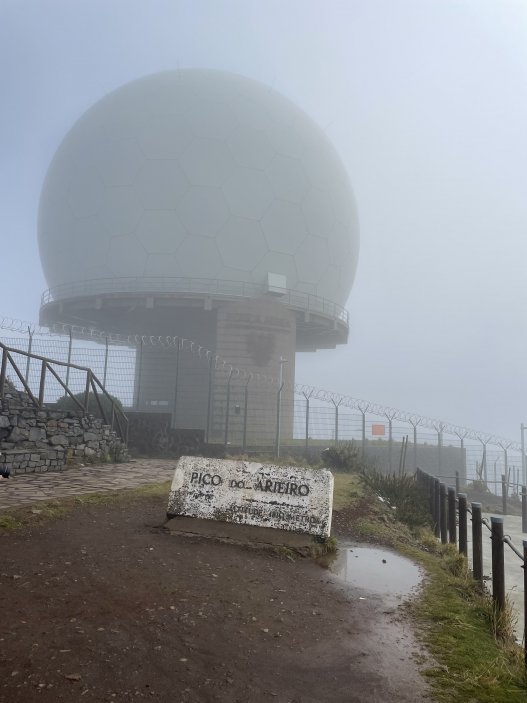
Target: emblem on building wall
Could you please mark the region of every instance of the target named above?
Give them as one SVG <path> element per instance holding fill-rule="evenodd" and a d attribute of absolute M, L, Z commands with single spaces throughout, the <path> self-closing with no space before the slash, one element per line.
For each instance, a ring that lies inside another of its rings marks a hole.
<path fill-rule="evenodd" d="M 254 332 L 247 335 L 246 342 L 247 350 L 256 365 L 262 367 L 268 365 L 272 358 L 275 348 L 275 343 L 276 339 L 274 333 Z"/>

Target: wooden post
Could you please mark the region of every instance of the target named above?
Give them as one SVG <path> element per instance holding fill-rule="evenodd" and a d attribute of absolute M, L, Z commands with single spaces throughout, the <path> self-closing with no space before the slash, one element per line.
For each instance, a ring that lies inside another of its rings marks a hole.
<path fill-rule="evenodd" d="M 434 479 L 434 533 L 437 538 L 441 537 L 440 536 L 440 483 L 439 479 Z"/>
<path fill-rule="evenodd" d="M 89 408 L 89 397 L 91 381 L 91 370 L 87 370 L 86 377 L 86 381 L 84 397 L 84 405 L 83 403 L 84 411 L 84 415 L 88 414 Z"/>
<path fill-rule="evenodd" d="M 456 545 L 457 539 L 456 514 L 456 491 L 454 487 L 450 486 L 448 489 L 448 520 L 449 542 Z"/>
<path fill-rule="evenodd" d="M 8 354 L 5 348 L 2 348 L 2 358 L 0 370 L 0 398 L 3 398 L 4 392 L 4 387 L 6 378 L 7 362 L 7 358 Z"/>
<path fill-rule="evenodd" d="M 466 558 L 468 555 L 467 524 L 467 495 L 461 492 L 458 496 L 459 522 L 459 553 L 463 554 Z"/>
<path fill-rule="evenodd" d="M 44 403 L 45 393 L 45 383 L 47 366 L 47 362 L 43 360 L 41 364 L 41 371 L 39 389 L 38 404 L 41 409 Z"/>
<path fill-rule="evenodd" d="M 495 606 L 498 611 L 502 611 L 505 606 L 505 579 L 504 556 L 504 544 L 503 539 L 504 535 L 503 518 L 493 516 L 491 519 L 492 545 L 492 595 Z"/>
<path fill-rule="evenodd" d="M 524 573 L 524 633 L 527 633 L 527 541 L 523 539 L 523 543 Z M 527 642 L 524 638 L 524 658 L 525 666 L 527 669 Z"/>
<path fill-rule="evenodd" d="M 481 503 L 475 503 L 471 503 L 472 515 L 472 532 L 473 554 L 473 578 L 481 583 L 483 582 L 483 564 L 482 541 L 482 526 Z"/>
<path fill-rule="evenodd" d="M 447 544 L 448 540 L 447 515 L 447 489 L 445 483 L 440 483 L 440 532 L 441 540 L 442 544 Z"/>

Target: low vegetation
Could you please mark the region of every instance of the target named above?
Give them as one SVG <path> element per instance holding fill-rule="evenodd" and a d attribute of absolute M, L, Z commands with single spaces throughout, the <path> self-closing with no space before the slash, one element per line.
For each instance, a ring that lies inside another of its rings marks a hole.
<path fill-rule="evenodd" d="M 99 402 L 109 422 L 112 414 L 112 401 L 118 409 L 122 411 L 122 405 L 120 400 L 114 396 L 110 395 L 107 396 L 98 392 L 98 403 L 94 393 L 90 392 L 88 398 L 88 405 L 87 412 L 102 419 L 102 414 L 99 407 Z M 83 406 L 85 401 L 85 393 L 78 393 L 73 396 L 65 395 L 58 400 L 55 405 L 55 409 L 66 412 L 81 412 L 79 405 Z"/>
<path fill-rule="evenodd" d="M 383 476 L 376 473 L 361 472 L 360 477 L 351 476 L 349 485 L 344 484 L 341 477 L 336 477 L 336 496 L 343 515 L 350 515 L 349 527 L 355 539 L 390 546 L 422 566 L 426 574 L 420 595 L 406 606 L 416 625 L 420 637 L 435 661 L 432 665 L 424 656 L 419 662 L 430 681 L 435 701 L 454 703 L 519 703 L 527 700 L 527 681 L 522 650 L 515 642 L 513 631 L 514 622 L 510 606 L 497 615 L 488 591 L 473 580 L 466 560 L 453 545 L 441 545 L 427 525 L 428 519 L 422 510 L 422 502 L 412 476 Z"/>

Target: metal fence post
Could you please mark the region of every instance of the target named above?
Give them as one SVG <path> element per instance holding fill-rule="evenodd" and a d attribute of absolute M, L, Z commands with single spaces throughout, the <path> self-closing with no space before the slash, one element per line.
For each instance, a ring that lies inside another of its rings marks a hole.
<path fill-rule="evenodd" d="M 72 349 L 72 330 L 70 325 L 69 332 L 68 354 L 67 363 L 68 365 L 66 371 L 66 376 L 65 385 L 69 388 L 70 369 Z M 65 398 L 67 394 L 65 391 Z"/>
<path fill-rule="evenodd" d="M 468 555 L 467 525 L 467 495 L 463 493 L 459 493 L 458 496 L 459 526 L 459 553 L 463 554 L 466 558 Z"/>
<path fill-rule="evenodd" d="M 434 533 L 437 538 L 441 537 L 440 536 L 440 517 L 441 513 L 440 500 L 440 483 L 439 479 L 435 478 L 434 481 Z"/>
<path fill-rule="evenodd" d="M 246 454 L 247 442 L 247 429 L 248 407 L 248 397 L 249 391 L 248 389 L 250 381 L 252 377 L 249 373 L 245 386 L 244 393 L 244 411 L 243 430 L 242 449 L 242 453 Z"/>
<path fill-rule="evenodd" d="M 392 418 L 389 416 L 387 416 L 388 421 L 389 425 L 389 449 L 388 447 L 389 455 L 389 472 L 391 473 L 393 469 L 392 453 L 393 447 L 393 433 Z"/>
<path fill-rule="evenodd" d="M 455 486 L 456 490 L 456 494 L 459 494 L 460 490 L 460 480 L 459 471 L 456 471 L 455 474 L 455 480 L 456 484 Z"/>
<path fill-rule="evenodd" d="M 337 404 L 333 398 L 331 399 L 335 409 L 335 426 L 334 431 L 335 439 L 335 443 L 338 443 L 339 439 L 339 407 L 342 401 L 341 399 Z"/>
<path fill-rule="evenodd" d="M 180 345 L 180 341 L 177 337 L 176 356 L 175 372 L 174 387 L 174 399 L 172 417 L 172 428 L 176 429 L 177 423 L 177 410 L 179 378 L 179 367 Z"/>
<path fill-rule="evenodd" d="M 492 595 L 495 606 L 498 611 L 502 611 L 505 606 L 505 580 L 504 557 L 504 544 L 503 539 L 504 533 L 503 522 L 503 518 L 493 516 L 491 519 L 492 543 Z"/>
<path fill-rule="evenodd" d="M 456 514 L 456 492 L 454 487 L 450 486 L 448 489 L 448 522 L 449 542 L 456 545 L 457 539 Z"/>
<path fill-rule="evenodd" d="M 366 444 L 366 411 L 361 408 L 359 408 L 362 415 L 362 425 L 361 448 L 361 453 L 363 460 L 365 456 Z"/>
<path fill-rule="evenodd" d="M 275 444 L 275 454 L 276 458 L 280 458 L 280 436 L 281 414 L 281 399 L 282 391 L 284 384 L 282 381 L 277 394 L 276 427 Z"/>
<path fill-rule="evenodd" d="M 139 361 L 137 373 L 137 381 L 136 402 L 136 409 L 140 408 L 141 384 L 143 353 L 143 339 L 141 339 L 139 349 Z"/>
<path fill-rule="evenodd" d="M 413 457 L 414 471 L 417 467 L 417 427 L 420 421 L 410 420 L 409 421 L 413 428 Z"/>
<path fill-rule="evenodd" d="M 472 533 L 473 555 L 473 578 L 481 583 L 483 582 L 483 564 L 482 541 L 482 524 L 481 503 L 475 503 L 471 503 L 472 515 Z"/>
<path fill-rule="evenodd" d="M 310 399 L 312 392 L 312 390 L 309 394 L 303 393 L 306 401 L 305 425 L 305 451 L 307 456 L 309 449 L 309 423 L 310 403 Z"/>
<path fill-rule="evenodd" d="M 521 457 L 522 461 L 521 465 L 522 467 L 522 484 L 526 484 L 527 482 L 526 462 L 525 455 L 525 440 L 524 436 L 525 432 L 525 427 L 523 423 L 521 425 Z"/>
<path fill-rule="evenodd" d="M 438 460 L 438 473 L 441 477 L 442 473 L 442 448 L 443 432 L 441 426 L 439 430 L 436 427 L 437 434 L 437 438 Z"/>
<path fill-rule="evenodd" d="M 212 367 L 213 357 L 211 352 L 209 358 L 209 368 L 208 391 L 207 406 L 206 429 L 206 442 L 208 445 L 210 438 L 211 413 L 212 401 Z"/>
<path fill-rule="evenodd" d="M 106 336 L 105 339 L 105 357 L 104 361 L 103 378 L 103 387 L 106 391 L 107 374 L 108 362 L 109 349 L 108 336 Z"/>
<path fill-rule="evenodd" d="M 228 379 L 227 385 L 226 404 L 225 420 L 224 443 L 224 447 L 226 450 L 228 443 L 229 421 L 230 398 L 231 382 L 234 370 L 231 366 L 231 368 Z"/>
<path fill-rule="evenodd" d="M 527 534 L 527 486 L 523 485 L 522 488 L 522 532 Z M 527 567 L 526 570 L 527 572 Z"/>
<path fill-rule="evenodd" d="M 482 464 L 481 475 L 486 487 L 488 488 L 487 460 L 487 445 L 488 441 L 483 441 L 480 437 L 479 440 L 483 446 L 482 457 Z"/>
<path fill-rule="evenodd" d="M 506 480 L 506 477 L 503 473 L 501 478 L 502 494 L 502 511 L 503 515 L 507 515 L 507 498 L 508 488 Z"/>
<path fill-rule="evenodd" d="M 448 540 L 447 527 L 447 489 L 445 483 L 440 483 L 440 532 L 441 540 L 442 544 L 447 544 Z"/>

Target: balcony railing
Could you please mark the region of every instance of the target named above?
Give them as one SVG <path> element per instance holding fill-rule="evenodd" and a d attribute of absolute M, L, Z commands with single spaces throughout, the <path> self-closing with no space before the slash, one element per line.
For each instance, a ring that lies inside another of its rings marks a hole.
<path fill-rule="evenodd" d="M 239 281 L 231 281 L 216 279 L 181 277 L 140 277 L 111 278 L 96 279 L 63 284 L 45 291 L 42 295 L 41 301 L 42 307 L 57 301 L 100 295 L 140 293 L 145 294 L 180 294 L 187 297 L 200 296 L 209 296 L 229 298 L 255 298 L 270 294 L 269 289 L 263 285 Z M 272 294 L 289 308 L 322 315 L 328 318 L 339 321 L 348 326 L 349 318 L 347 310 L 341 306 L 324 298 L 300 291 L 285 289 L 278 291 L 274 288 Z"/>

